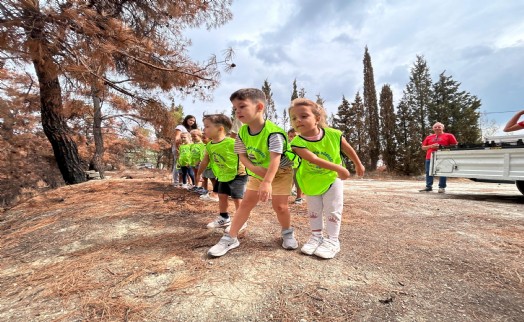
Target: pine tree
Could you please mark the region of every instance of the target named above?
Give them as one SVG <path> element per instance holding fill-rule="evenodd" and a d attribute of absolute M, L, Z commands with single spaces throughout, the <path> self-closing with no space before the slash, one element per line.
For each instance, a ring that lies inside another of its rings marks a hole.
<path fill-rule="evenodd" d="M 404 92 L 405 102 L 412 112 L 413 116 L 418 123 L 417 130 L 418 134 L 418 138 L 420 142 L 431 132 L 431 125 L 428 120 L 428 110 L 433 98 L 432 89 L 432 81 L 430 75 L 429 68 L 423 56 L 417 55 L 416 57 L 416 61 L 410 71 L 410 80 Z"/>
<path fill-rule="evenodd" d="M 364 94 L 363 96 L 364 100 L 365 120 L 366 128 L 368 132 L 368 137 L 367 141 L 369 157 L 369 162 L 365 163 L 366 169 L 375 170 L 380 152 L 380 143 L 379 120 L 377 98 L 374 79 L 373 69 L 370 54 L 366 45 L 363 62 L 364 68 Z"/>
<path fill-rule="evenodd" d="M 343 135 L 350 144 L 356 141 L 354 125 L 355 117 L 354 112 L 351 108 L 351 105 L 343 95 L 341 104 L 338 107 L 337 113 L 333 120 L 333 127 L 338 130 L 342 131 Z"/>
<path fill-rule="evenodd" d="M 439 80 L 433 84 L 433 98 L 432 102 L 429 106 L 428 113 L 429 124 L 433 124 L 438 121 L 444 124 L 446 132 L 454 134 L 458 141 L 462 143 L 475 143 L 480 142 L 481 136 L 479 124 L 480 120 L 479 110 L 481 103 L 479 99 L 467 92 L 460 90 L 460 83 L 454 80 L 451 76 L 446 76 L 443 71 L 439 76 Z"/>
<path fill-rule="evenodd" d="M 277 113 L 275 108 L 275 104 L 273 98 L 273 94 L 271 89 L 271 85 L 266 78 L 262 87 L 262 90 L 266 96 L 266 107 L 264 113 L 265 119 L 269 120 L 275 123 L 278 123 L 278 118 Z"/>
<path fill-rule="evenodd" d="M 184 28 L 205 25 L 209 28 L 222 25 L 232 17 L 229 7 L 229 1 L 212 1 L 203 5 L 198 1 L 175 2 L 171 1 L 86 1 L 75 0 L 66 1 L 51 0 L 47 1 L 9 1 L 0 5 L 0 20 L 3 24 L 0 34 L 0 48 L 8 59 L 32 63 L 39 82 L 42 128 L 52 147 L 59 168 L 66 183 L 71 184 L 85 181 L 84 166 L 78 148 L 63 112 L 64 84 L 75 84 L 87 90 L 93 86 L 100 90 L 111 89 L 129 98 L 133 105 L 144 111 L 161 106 L 157 91 L 181 90 L 183 94 L 205 97 L 207 90 L 216 87 L 218 83 L 218 63 L 215 57 L 204 63 L 193 62 L 187 55 L 185 49 L 189 40 L 183 38 L 181 33 Z"/>
<path fill-rule="evenodd" d="M 354 127 L 355 125 L 355 117 L 352 113 L 351 105 L 343 95 L 341 104 L 338 107 L 337 114 L 332 117 L 332 127 L 341 131 L 342 131 L 342 136 L 351 144 L 356 141 L 355 134 L 356 131 Z M 346 165 L 350 170 L 354 170 L 353 165 L 343 153 L 342 156 Z"/>
<path fill-rule="evenodd" d="M 424 167 L 422 150 L 421 149 L 421 142 L 418 129 L 419 125 L 414 116 L 414 110 L 409 107 L 407 101 L 406 92 L 404 95 L 397 108 L 397 130 L 396 134 L 397 148 L 397 162 L 394 168 L 396 171 L 406 175 L 419 175 Z"/>
<path fill-rule="evenodd" d="M 396 118 L 394 110 L 393 97 L 393 93 L 389 85 L 390 84 L 384 84 L 381 90 L 379 103 L 380 107 L 380 114 L 381 124 L 380 128 L 381 132 L 382 152 L 383 160 L 388 169 L 393 169 L 395 164 L 396 154 L 396 140 L 395 136 L 397 131 L 396 124 Z"/>
<path fill-rule="evenodd" d="M 356 151 L 360 159 L 363 164 L 367 164 L 369 160 L 368 137 L 367 139 L 368 133 L 366 130 L 364 105 L 360 92 L 357 92 L 354 101 L 351 105 L 350 113 L 349 114 L 351 117 L 349 123 L 353 124 L 354 132 L 353 134 L 349 134 L 351 141 L 348 141 Z"/>

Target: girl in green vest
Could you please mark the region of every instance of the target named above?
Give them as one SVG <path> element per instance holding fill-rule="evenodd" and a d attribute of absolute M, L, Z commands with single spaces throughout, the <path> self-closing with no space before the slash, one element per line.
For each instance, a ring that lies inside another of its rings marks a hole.
<path fill-rule="evenodd" d="M 341 156 L 341 152 L 348 156 L 355 165 L 357 175 L 363 176 L 365 169 L 356 153 L 339 131 L 325 126 L 325 115 L 323 109 L 309 99 L 299 98 L 292 101 L 289 113 L 292 125 L 299 134 L 291 142 L 291 146 L 294 152 L 301 157 L 302 161 L 297 170 L 297 182 L 306 198 L 311 229 L 311 236 L 309 240 L 301 249 L 303 253 L 327 259 L 332 258 L 340 251 L 339 235 L 343 208 L 343 181 L 349 177 L 349 171 L 344 167 Z M 323 217 L 325 216 L 327 237 L 323 237 Z"/>

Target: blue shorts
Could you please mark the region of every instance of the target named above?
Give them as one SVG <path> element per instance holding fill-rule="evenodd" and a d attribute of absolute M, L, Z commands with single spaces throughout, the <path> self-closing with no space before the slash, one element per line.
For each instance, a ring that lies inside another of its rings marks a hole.
<path fill-rule="evenodd" d="M 226 182 L 222 182 L 216 181 L 213 187 L 213 192 L 221 194 L 225 194 L 232 197 L 234 199 L 242 199 L 245 191 L 247 180 L 248 182 L 248 175 L 241 176 L 237 175 L 232 181 Z"/>

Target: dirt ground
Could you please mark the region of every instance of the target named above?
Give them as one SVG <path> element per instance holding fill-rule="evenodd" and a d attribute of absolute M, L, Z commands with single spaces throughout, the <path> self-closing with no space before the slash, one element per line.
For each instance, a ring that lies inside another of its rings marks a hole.
<path fill-rule="evenodd" d="M 112 178 L 52 190 L 24 202 L 0 214 L 0 321 L 437 321 L 524 321 L 524 198 L 514 186 L 450 180 L 446 194 L 417 192 L 424 185 L 422 180 L 352 179 L 345 182 L 345 208 L 341 233 L 341 251 L 334 260 L 324 260 L 302 255 L 299 250 L 287 251 L 280 247 L 280 229 L 268 203 L 255 207 L 239 248 L 220 258 L 207 258 L 206 251 L 219 240 L 223 231 L 206 229 L 206 224 L 215 217 L 217 204 L 201 202 L 197 195 L 170 186 L 168 177 L 161 172 L 146 170 L 129 174 L 108 173 Z M 306 205 L 289 204 L 299 243 L 305 242 L 309 235 Z"/>

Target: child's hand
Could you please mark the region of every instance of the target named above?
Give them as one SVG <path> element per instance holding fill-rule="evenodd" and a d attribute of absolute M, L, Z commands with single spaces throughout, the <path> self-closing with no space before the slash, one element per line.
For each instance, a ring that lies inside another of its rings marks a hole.
<path fill-rule="evenodd" d="M 342 167 L 340 167 L 340 168 L 337 172 L 338 176 L 341 180 L 345 180 L 349 178 L 350 177 L 350 173 L 349 172 L 346 168 Z"/>
<path fill-rule="evenodd" d="M 359 164 L 355 166 L 356 170 L 357 176 L 361 176 L 360 177 L 364 176 L 365 171 L 365 167 L 361 164 Z"/>
<path fill-rule="evenodd" d="M 270 183 L 265 181 L 262 181 L 259 187 L 259 193 L 258 191 L 259 199 L 260 201 L 264 202 L 268 201 L 271 196 L 272 192 L 272 188 Z"/>

